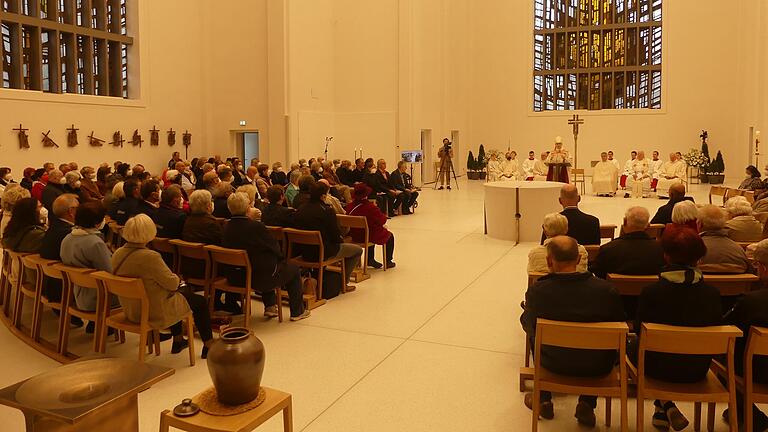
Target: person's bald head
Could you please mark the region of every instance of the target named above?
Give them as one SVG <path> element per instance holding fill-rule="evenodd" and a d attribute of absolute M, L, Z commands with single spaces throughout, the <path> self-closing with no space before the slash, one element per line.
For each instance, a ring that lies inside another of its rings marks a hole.
<path fill-rule="evenodd" d="M 578 243 L 573 238 L 566 236 L 559 236 L 549 239 L 546 247 L 547 251 L 547 262 L 551 271 L 555 273 L 563 273 L 576 272 L 580 257 Z"/>
<path fill-rule="evenodd" d="M 681 199 L 685 197 L 686 191 L 685 185 L 681 183 L 677 183 L 670 186 L 669 190 L 669 194 L 670 200 L 677 200 Z"/>
<path fill-rule="evenodd" d="M 571 184 L 565 184 L 561 189 L 559 201 L 563 208 L 577 206 L 580 201 L 580 197 L 578 189 L 575 185 Z"/>
<path fill-rule="evenodd" d="M 758 265 L 757 266 L 758 272 L 760 277 L 764 282 L 768 281 L 768 238 L 758 243 L 754 252 L 754 258 Z"/>
<path fill-rule="evenodd" d="M 52 207 L 53 213 L 58 218 L 74 223 L 75 219 L 76 211 L 79 205 L 79 200 L 77 195 L 71 194 L 62 194 L 54 200 Z"/>
<path fill-rule="evenodd" d="M 624 219 L 624 233 L 628 234 L 634 232 L 645 231 L 649 225 L 650 214 L 646 208 L 637 206 L 638 207 L 631 207 L 626 211 Z"/>

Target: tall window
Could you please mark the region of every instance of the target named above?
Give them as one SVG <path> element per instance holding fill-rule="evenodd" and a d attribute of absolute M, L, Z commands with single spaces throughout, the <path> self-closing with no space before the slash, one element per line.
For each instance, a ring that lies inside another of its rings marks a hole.
<path fill-rule="evenodd" d="M 623 109 L 661 109 L 662 55 L 662 0 L 534 0 L 534 86 L 533 111 Z"/>
<path fill-rule="evenodd" d="M 0 45 L 0 74 L 3 88 L 33 90 L 54 93 L 73 93 L 128 98 L 128 54 L 134 39 L 127 34 L 127 9 L 136 3 L 132 0 L 0 0 L 0 31 L 2 38 Z"/>

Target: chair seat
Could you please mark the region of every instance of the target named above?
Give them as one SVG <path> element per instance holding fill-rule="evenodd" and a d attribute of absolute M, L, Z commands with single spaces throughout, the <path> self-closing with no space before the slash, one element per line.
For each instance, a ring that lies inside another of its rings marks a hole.
<path fill-rule="evenodd" d="M 673 383 L 657 380 L 646 376 L 645 380 L 646 384 L 644 397 L 647 399 L 678 400 L 705 402 L 717 402 L 726 403 L 730 400 L 728 391 L 721 383 L 714 372 L 710 370 L 704 380 L 694 383 Z"/>
<path fill-rule="evenodd" d="M 561 375 L 542 368 L 539 374 L 539 383 L 540 389 L 560 393 L 571 393 L 578 387 L 580 394 L 621 397 L 621 388 L 620 371 L 619 367 L 615 367 L 609 374 L 601 377 L 578 377 Z"/>
<path fill-rule="evenodd" d="M 56 302 L 49 300 L 46 296 L 42 295 L 40 299 L 40 302 L 47 307 L 60 310 L 62 307 L 62 302 L 60 301 L 54 301 Z"/>
<path fill-rule="evenodd" d="M 293 263 L 301 267 L 310 268 L 316 268 L 325 267 L 337 262 L 341 262 L 344 258 L 338 257 L 331 258 L 322 262 L 318 262 L 308 261 L 300 257 L 289 258 L 289 262 Z"/>
<path fill-rule="evenodd" d="M 24 282 L 23 284 L 22 282 L 20 289 L 22 294 L 23 294 L 28 297 L 33 298 L 36 296 L 36 290 L 34 285 Z"/>

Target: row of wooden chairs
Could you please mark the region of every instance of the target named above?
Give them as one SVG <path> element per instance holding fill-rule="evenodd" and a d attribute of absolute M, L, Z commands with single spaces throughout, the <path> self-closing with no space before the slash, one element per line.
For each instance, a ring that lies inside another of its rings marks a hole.
<path fill-rule="evenodd" d="M 153 342 L 149 348 L 159 356 L 159 329 L 149 326 L 149 301 L 141 279 L 121 277 L 93 269 L 68 266 L 58 261 L 45 259 L 36 254 L 18 253 L 3 249 L 3 263 L 0 275 L 0 290 L 3 300 L 2 318 L 12 330 L 41 352 L 57 360 L 66 361 L 77 357 L 68 349 L 71 317 L 94 322 L 93 352 L 106 353 L 108 328 L 115 329 L 115 341 L 125 342 L 125 332 L 139 334 L 139 360 L 143 361 L 148 340 Z M 140 323 L 136 324 L 128 321 L 120 308 L 111 309 L 110 304 L 110 295 L 139 302 L 141 311 Z M 46 308 L 58 311 L 56 342 L 52 342 L 41 339 L 42 318 Z M 74 296 L 74 286 L 96 290 L 96 311 L 86 311 L 77 307 Z M 48 300 L 43 291 L 47 278 L 61 281 L 61 299 L 57 301 Z M 189 340 L 190 364 L 194 365 L 193 321 L 191 312 L 184 317 Z M 25 298 L 32 300 L 32 316 L 28 335 L 22 322 Z M 14 286 L 10 286 L 11 269 L 15 266 L 19 270 Z M 27 280 L 27 270 L 35 275 L 33 280 Z"/>
<path fill-rule="evenodd" d="M 713 197 L 721 197 L 721 202 L 716 204 L 722 206 L 731 198 L 737 196 L 744 196 L 750 204 L 755 203 L 755 191 L 730 188 L 723 186 L 713 185 L 710 187 L 709 198 L 709 203 L 713 205 Z"/>
<path fill-rule="evenodd" d="M 742 332 L 734 326 L 696 327 L 681 327 L 644 323 L 641 331 L 637 369 L 626 355 L 626 342 L 628 331 L 627 323 L 584 323 L 562 322 L 539 319 L 537 323 L 535 342 L 534 369 L 527 372 L 533 375 L 533 404 L 532 431 L 536 431 L 538 427 L 539 403 L 539 391 L 551 391 L 561 393 L 594 395 L 606 398 L 606 427 L 611 425 L 611 398 L 618 397 L 621 402 L 621 431 L 628 431 L 628 382 L 637 383 L 637 431 L 644 431 L 644 400 L 656 399 L 695 402 L 694 429 L 700 431 L 701 417 L 701 403 L 708 403 L 708 430 L 714 430 L 714 412 L 716 403 L 727 403 L 729 407 L 729 422 L 731 431 L 738 431 L 736 400 L 737 388 L 745 394 L 745 430 L 752 432 L 752 403 L 768 402 L 768 386 L 754 384 L 752 366 L 754 355 L 768 355 L 768 329 L 754 327 L 750 330 L 745 357 L 744 377 L 737 380 L 735 376 L 734 353 L 736 339 L 742 336 Z M 608 376 L 595 378 L 571 377 L 554 374 L 541 366 L 541 345 L 580 349 L 603 350 L 616 350 L 619 354 L 620 362 Z M 645 353 L 650 351 L 677 354 L 725 356 L 725 365 L 715 362 L 703 381 L 690 384 L 668 383 L 645 376 Z M 721 373 L 728 385 L 723 385 L 715 373 Z"/>

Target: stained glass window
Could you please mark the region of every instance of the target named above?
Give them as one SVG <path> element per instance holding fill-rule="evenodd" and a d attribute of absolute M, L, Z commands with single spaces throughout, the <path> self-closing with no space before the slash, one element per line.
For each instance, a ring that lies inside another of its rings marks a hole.
<path fill-rule="evenodd" d="M 662 0 L 534 0 L 534 53 L 533 76 L 534 84 L 533 111 L 624 109 L 661 109 L 662 61 Z"/>

